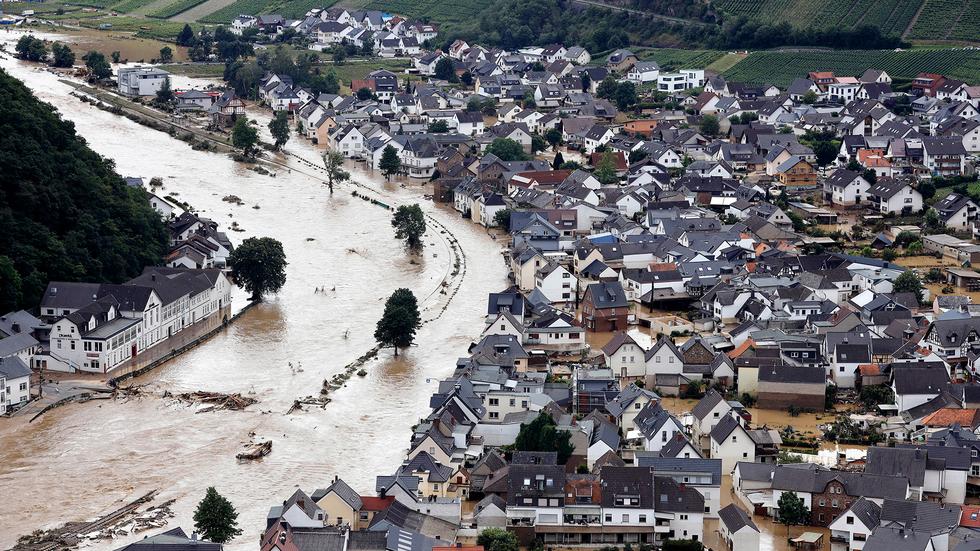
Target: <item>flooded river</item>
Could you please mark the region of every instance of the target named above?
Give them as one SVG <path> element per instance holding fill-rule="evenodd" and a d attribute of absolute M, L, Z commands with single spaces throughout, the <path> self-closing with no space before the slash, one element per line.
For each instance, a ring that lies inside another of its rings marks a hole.
<path fill-rule="evenodd" d="M 340 475 L 358 491 L 372 492 L 375 475 L 391 473 L 404 457 L 412 425 L 427 412 L 428 397 L 481 330 L 487 293 L 507 285 L 499 245 L 479 227 L 461 219 L 454 211 L 425 201 L 421 185 L 386 184 L 380 177 L 355 170 L 354 180 L 379 190 L 378 198 L 392 205 L 417 202 L 445 229 L 430 227 L 423 255 L 413 260 L 393 236 L 389 211 L 352 196 L 347 186 L 331 195 L 309 168 L 290 160 L 293 170 L 279 169 L 275 178 L 258 174 L 220 154 L 193 151 L 184 143 L 78 101 L 53 74 L 7 59 L 0 66 L 29 85 L 39 98 L 56 106 L 96 151 L 114 160 L 120 175 L 164 178 L 165 189 L 222 224 L 235 244 L 250 236 L 272 236 L 282 241 L 289 262 L 287 285 L 214 339 L 136 381 L 154 391 L 149 397 L 65 406 L 29 425 L 25 418 L 0 419 L 0 550 L 32 530 L 97 516 L 155 488 L 161 491 L 158 500 L 176 499 L 174 525 L 191 530 L 193 509 L 207 486 L 214 486 L 237 506 L 244 532 L 228 548 L 255 549 L 269 507 L 288 497 L 297 486 L 311 491 Z M 368 376 L 351 380 L 325 408 L 285 415 L 293 399 L 317 393 L 322 382 L 373 346 L 373 330 L 387 296 L 398 287 L 412 288 L 426 309 L 422 318 L 441 316 L 421 328 L 416 345 L 396 360 L 388 349 L 367 365 Z M 195 413 L 195 409 L 158 398 L 162 391 L 200 390 L 249 393 L 261 401 L 244 412 Z M 273 454 L 260 461 L 240 465 L 235 457 L 251 434 L 274 441 Z M 449 238 L 457 239 L 465 255 L 465 270 L 447 289 L 459 288 L 443 313 L 449 295 L 440 293 L 444 279 L 454 270 Z M 286 148 L 314 161 L 319 155 L 311 146 L 295 138 Z M 90 546 L 110 550 L 144 533 Z M 231 193 L 242 198 L 243 207 L 221 201 Z M 235 299 L 239 308 L 245 297 L 240 291 Z M 234 220 L 243 231 L 229 231 Z M 330 291 L 313 294 L 320 285 Z"/>

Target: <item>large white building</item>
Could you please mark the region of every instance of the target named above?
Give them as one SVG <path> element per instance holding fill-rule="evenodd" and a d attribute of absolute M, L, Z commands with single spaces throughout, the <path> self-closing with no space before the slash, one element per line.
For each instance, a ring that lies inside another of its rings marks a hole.
<path fill-rule="evenodd" d="M 137 66 L 137 67 L 120 67 L 117 74 L 118 91 L 123 94 L 129 96 L 155 96 L 169 79 L 169 73 L 161 69 L 154 67 Z"/>
<path fill-rule="evenodd" d="M 222 322 L 230 315 L 231 283 L 222 271 L 217 269 L 192 269 L 151 267 L 138 277 L 122 285 L 53 282 L 49 284 L 41 303 L 41 314 L 53 322 L 48 349 L 34 358 L 36 367 L 56 370 L 106 373 L 196 324 L 207 321 L 213 323 L 217 315 Z"/>

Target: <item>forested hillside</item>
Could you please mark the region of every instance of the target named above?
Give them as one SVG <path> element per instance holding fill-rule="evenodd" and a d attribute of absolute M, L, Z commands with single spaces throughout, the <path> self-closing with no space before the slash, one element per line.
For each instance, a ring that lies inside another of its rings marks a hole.
<path fill-rule="evenodd" d="M 157 213 L 150 207 L 144 190 L 126 186 L 111 162 L 92 151 L 76 133 L 72 123 L 61 119 L 52 106 L 37 100 L 21 82 L 0 69 L 0 174 L 0 313 L 15 308 L 35 307 L 48 280 L 77 280 L 119 282 L 140 273 L 145 265 L 159 264 L 166 249 L 166 231 Z"/>

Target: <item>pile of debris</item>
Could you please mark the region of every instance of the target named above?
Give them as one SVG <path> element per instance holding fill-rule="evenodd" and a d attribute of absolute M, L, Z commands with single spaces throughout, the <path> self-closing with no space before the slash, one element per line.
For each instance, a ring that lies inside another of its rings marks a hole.
<path fill-rule="evenodd" d="M 270 454 L 272 450 L 272 441 L 266 441 L 262 442 L 246 444 L 246 450 L 236 455 L 236 459 L 241 460 L 255 460 Z"/>
<path fill-rule="evenodd" d="M 209 404 L 209 407 L 201 408 L 198 413 L 217 410 L 242 410 L 251 405 L 257 403 L 256 399 L 244 396 L 238 393 L 232 394 L 227 394 L 215 392 L 201 391 L 185 393 L 173 395 L 168 392 L 164 392 L 164 397 L 173 397 L 181 401 L 189 403 Z"/>

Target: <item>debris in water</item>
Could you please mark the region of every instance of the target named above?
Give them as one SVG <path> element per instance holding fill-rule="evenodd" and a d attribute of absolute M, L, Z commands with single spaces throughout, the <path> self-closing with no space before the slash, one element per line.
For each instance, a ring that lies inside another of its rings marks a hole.
<path fill-rule="evenodd" d="M 251 405 L 257 403 L 256 399 L 243 396 L 239 393 L 231 394 L 203 391 L 194 391 L 196 392 L 178 394 L 174 396 L 178 400 L 190 403 L 195 403 L 212 404 L 211 408 L 201 411 L 224 410 L 242 410 Z M 165 393 L 166 398 L 169 393 Z"/>
<path fill-rule="evenodd" d="M 236 459 L 241 460 L 256 460 L 270 454 L 272 450 L 272 441 L 265 441 L 260 443 L 253 443 L 246 446 L 246 450 L 236 455 Z"/>

